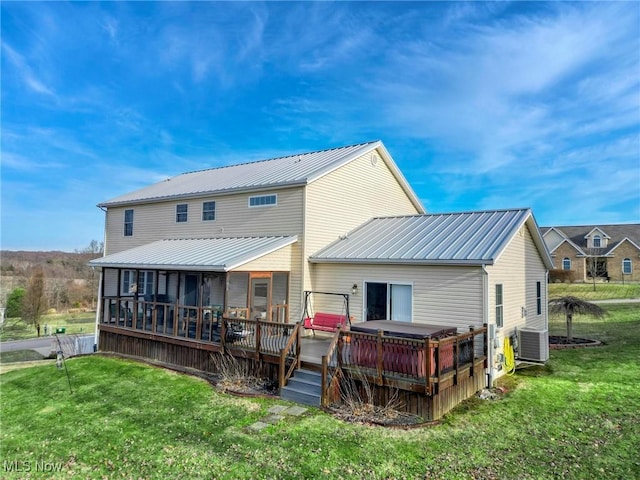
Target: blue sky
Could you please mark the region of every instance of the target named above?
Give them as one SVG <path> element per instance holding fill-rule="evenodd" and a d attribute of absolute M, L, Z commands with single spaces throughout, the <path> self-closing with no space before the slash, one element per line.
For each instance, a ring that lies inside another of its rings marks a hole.
<path fill-rule="evenodd" d="M 510 3 L 382 3 L 190 3 L 148 2 L 68 3 L 2 2 L 1 7 L 1 188 L 1 249 L 75 250 L 103 237 L 104 215 L 95 204 L 182 172 L 381 139 L 430 213 L 530 206 L 540 226 L 640 222 L 640 2 Z"/>

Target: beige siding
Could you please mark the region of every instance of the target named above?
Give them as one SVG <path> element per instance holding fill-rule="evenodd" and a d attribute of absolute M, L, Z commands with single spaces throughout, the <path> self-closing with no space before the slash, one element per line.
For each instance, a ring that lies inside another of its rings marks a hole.
<path fill-rule="evenodd" d="M 503 284 L 504 320 L 504 327 L 497 330 L 500 347 L 496 350 L 496 354 L 503 353 L 504 338 L 513 334 L 514 328 L 529 328 L 542 329 L 547 327 L 547 305 L 548 301 L 546 275 L 546 268 L 534 243 L 529 230 L 525 224 L 516 234 L 493 266 L 488 266 L 489 314 L 489 322 L 494 324 L 496 319 L 495 302 L 495 284 Z M 537 314 L 536 282 L 540 282 L 541 288 L 541 314 Z"/>
<path fill-rule="evenodd" d="M 131 207 L 113 207 L 108 209 L 107 218 L 106 254 L 111 254 L 165 238 L 195 238 L 199 237 L 285 235 L 302 235 L 303 203 L 303 188 L 299 187 L 265 192 L 265 194 L 277 193 L 278 204 L 274 206 L 248 208 L 249 194 L 241 194 L 144 204 Z M 134 214 L 133 237 L 123 237 L 124 210 L 133 208 Z M 202 204 L 207 201 L 216 201 L 216 221 L 202 221 Z M 184 203 L 188 204 L 188 222 L 175 223 L 176 205 Z"/>
<path fill-rule="evenodd" d="M 249 262 L 234 269 L 233 271 L 291 271 L 292 261 L 294 250 L 293 245 L 289 245 L 276 251 Z"/>
<path fill-rule="evenodd" d="M 373 217 L 417 214 L 418 212 L 381 157 L 373 165 L 371 154 L 367 154 L 314 182 L 307 187 L 307 199 L 304 252 L 306 258 L 338 238 L 340 234 L 345 234 Z M 309 276 L 305 275 L 305 286 L 309 287 Z"/>
<path fill-rule="evenodd" d="M 354 283 L 358 286 L 358 293 L 350 298 L 350 314 L 354 317 L 353 322 L 362 321 L 364 316 L 364 282 L 391 282 L 413 285 L 413 322 L 458 327 L 464 329 L 471 325 L 483 325 L 482 306 L 482 270 L 476 267 L 448 267 L 389 265 L 321 264 L 312 264 L 313 290 L 335 292 L 350 293 Z M 335 309 L 339 307 L 330 297 L 315 295 L 313 305 L 314 311 L 330 310 L 335 313 L 341 313 Z"/>

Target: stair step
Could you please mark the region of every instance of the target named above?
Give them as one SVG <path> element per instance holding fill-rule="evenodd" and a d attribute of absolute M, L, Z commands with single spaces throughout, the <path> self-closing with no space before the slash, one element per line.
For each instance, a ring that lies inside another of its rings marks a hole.
<path fill-rule="evenodd" d="M 316 383 L 317 385 L 321 385 L 321 375 L 319 372 L 315 372 L 310 370 L 303 369 L 299 369 L 294 372 L 293 378 L 300 380 L 303 380 L 309 383 Z"/>
<path fill-rule="evenodd" d="M 305 391 L 299 389 L 291 385 L 287 385 L 281 389 L 280 396 L 283 399 L 302 404 L 313 406 L 320 406 L 320 402 L 321 398 L 319 393 L 312 393 Z"/>
<path fill-rule="evenodd" d="M 288 383 L 286 387 L 290 387 L 293 389 L 307 393 L 314 394 L 320 394 L 321 388 L 320 384 L 305 382 L 307 381 L 297 379 L 295 378 L 291 378 Z"/>

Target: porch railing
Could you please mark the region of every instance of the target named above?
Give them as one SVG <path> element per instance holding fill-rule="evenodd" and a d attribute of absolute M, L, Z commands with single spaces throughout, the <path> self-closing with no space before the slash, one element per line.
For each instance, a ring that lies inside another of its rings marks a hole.
<path fill-rule="evenodd" d="M 322 362 L 322 401 L 324 405 L 335 399 L 337 389 L 334 383 L 343 375 L 364 376 L 378 385 L 382 385 L 400 382 L 417 386 L 427 394 L 433 394 L 435 386 L 447 381 L 455 382 L 462 371 L 468 370 L 472 376 L 474 364 L 485 359 L 487 327 L 472 328 L 468 332 L 437 340 L 428 338 L 420 339 L 404 338 L 385 335 L 381 331 L 376 334 L 341 330 L 336 333 Z"/>
<path fill-rule="evenodd" d="M 134 300 L 129 297 L 105 297 L 102 324 L 109 325 L 171 337 L 182 338 L 217 344 L 224 348 L 240 349 L 254 352 L 256 356 L 263 354 L 286 358 L 299 357 L 299 325 L 295 324 L 245 318 L 241 316 L 228 316 L 229 312 L 223 313 L 219 308 L 186 306 L 175 303 L 168 303 L 138 300 Z"/>

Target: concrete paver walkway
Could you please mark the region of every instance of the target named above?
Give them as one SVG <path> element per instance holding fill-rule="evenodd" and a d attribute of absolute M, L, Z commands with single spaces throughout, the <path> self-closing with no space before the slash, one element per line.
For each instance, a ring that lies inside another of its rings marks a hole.
<path fill-rule="evenodd" d="M 307 412 L 307 408 L 296 406 L 274 405 L 268 409 L 268 415 L 262 419 L 248 426 L 247 429 L 253 432 L 257 432 L 262 430 L 270 425 L 276 424 L 284 419 L 288 416 L 294 417 L 298 417 Z"/>

